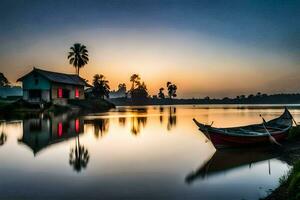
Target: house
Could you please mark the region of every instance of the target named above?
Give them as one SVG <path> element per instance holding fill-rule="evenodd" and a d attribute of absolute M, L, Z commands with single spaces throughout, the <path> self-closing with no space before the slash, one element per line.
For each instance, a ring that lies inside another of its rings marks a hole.
<path fill-rule="evenodd" d="M 84 87 L 90 87 L 90 85 L 86 83 L 84 79 L 77 75 L 71 74 L 67 74 L 55 72 L 47 71 L 40 69 L 34 67 L 32 71 L 17 80 L 22 82 L 23 92 L 23 99 L 27 101 L 32 103 L 51 102 L 59 104 L 66 104 L 68 99 L 84 99 Z"/>

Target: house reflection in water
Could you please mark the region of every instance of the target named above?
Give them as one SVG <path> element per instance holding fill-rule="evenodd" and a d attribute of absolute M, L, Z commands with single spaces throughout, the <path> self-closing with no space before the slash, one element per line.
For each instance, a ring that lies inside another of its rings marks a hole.
<path fill-rule="evenodd" d="M 49 147 L 50 145 L 58 143 L 69 139 L 77 136 L 83 132 L 83 120 L 79 118 L 75 118 L 69 117 L 67 114 L 56 117 L 47 117 L 35 118 L 27 119 L 23 120 L 23 136 L 17 141 L 26 145 L 31 148 L 34 154 L 35 155 L 43 149 Z"/>

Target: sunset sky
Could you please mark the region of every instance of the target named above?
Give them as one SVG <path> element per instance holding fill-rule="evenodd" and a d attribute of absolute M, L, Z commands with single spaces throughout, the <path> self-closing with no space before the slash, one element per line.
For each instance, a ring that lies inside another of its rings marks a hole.
<path fill-rule="evenodd" d="M 265 93 L 300 92 L 300 1 L 255 0 L 247 1 L 240 0 L 216 1 L 138 0 L 83 1 L 41 0 L 34 1 L 24 0 L 1 0 L 0 5 L 0 61 L 0 70 L 13 83 L 22 75 L 28 72 L 35 66 L 48 70 L 69 73 L 75 73 L 75 69 L 68 63 L 67 56 L 70 46 L 76 42 L 86 45 L 89 51 L 90 62 L 81 71 L 81 76 L 91 81 L 94 74 L 99 73 L 104 74 L 109 81 L 112 89 L 116 89 L 117 85 L 124 82 L 129 88 L 129 76 L 134 73 L 139 74 L 147 86 L 151 95 L 156 94 L 161 86 L 165 86 L 167 81 L 174 82 L 178 87 L 178 96 L 182 98 L 211 96 L 220 97 L 261 92 Z"/>

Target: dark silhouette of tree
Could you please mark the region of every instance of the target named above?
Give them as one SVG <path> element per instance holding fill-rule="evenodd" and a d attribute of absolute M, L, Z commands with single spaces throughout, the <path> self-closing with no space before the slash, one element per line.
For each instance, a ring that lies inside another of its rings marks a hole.
<path fill-rule="evenodd" d="M 8 80 L 4 75 L 4 74 L 0 72 L 0 87 L 5 87 L 9 86 L 10 82 Z"/>
<path fill-rule="evenodd" d="M 69 155 L 69 163 L 73 168 L 75 171 L 79 172 L 83 169 L 86 168 L 90 158 L 88 150 L 82 145 L 80 145 L 79 137 L 78 135 L 77 140 L 75 138 L 75 148 L 72 148 Z"/>
<path fill-rule="evenodd" d="M 158 96 L 160 99 L 164 99 L 165 98 L 164 91 L 163 93 L 164 89 L 162 86 L 159 90 Z"/>
<path fill-rule="evenodd" d="M 104 75 L 100 74 L 101 75 L 97 74 L 93 76 L 93 87 L 92 92 L 95 97 L 102 98 L 103 100 L 104 96 L 108 98 L 109 96 L 109 92 L 110 88 L 109 85 L 109 81 L 106 80 Z"/>
<path fill-rule="evenodd" d="M 240 99 L 244 100 L 246 97 L 245 95 L 240 95 Z"/>
<path fill-rule="evenodd" d="M 172 82 L 167 82 L 168 94 L 168 95 L 170 99 L 174 97 L 174 99 L 177 95 L 176 93 L 177 89 L 177 86 L 176 85 L 171 83 Z"/>
<path fill-rule="evenodd" d="M 118 85 L 118 91 L 124 93 L 122 92 L 126 93 L 127 90 L 126 85 L 125 83 L 122 83 Z"/>
<path fill-rule="evenodd" d="M 130 78 L 130 80 L 132 83 L 131 91 L 135 89 L 136 86 L 137 88 L 139 84 L 140 86 L 140 78 L 138 74 L 133 74 Z"/>
<path fill-rule="evenodd" d="M 254 97 L 253 93 L 252 95 L 251 93 L 249 96 L 248 94 L 248 99 L 250 99 Z"/>
<path fill-rule="evenodd" d="M 256 95 L 256 97 L 261 97 L 261 92 L 258 92 Z"/>
<path fill-rule="evenodd" d="M 3 131 L 0 136 L 0 146 L 4 145 L 7 140 L 7 136 Z"/>
<path fill-rule="evenodd" d="M 86 46 L 79 43 L 75 43 L 70 49 L 71 50 L 68 55 L 69 63 L 74 66 L 76 70 L 76 74 L 79 75 L 79 70 L 87 64 L 89 60 L 88 55 L 88 51 L 86 48 Z"/>
<path fill-rule="evenodd" d="M 131 91 L 131 98 L 135 100 L 142 100 L 147 99 L 149 95 L 147 89 L 147 88 L 144 82 L 140 83 L 138 83 L 137 87 Z"/>

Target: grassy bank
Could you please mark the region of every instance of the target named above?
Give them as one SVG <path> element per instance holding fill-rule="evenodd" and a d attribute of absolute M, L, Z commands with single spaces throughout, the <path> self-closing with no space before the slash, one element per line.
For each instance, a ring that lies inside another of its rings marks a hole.
<path fill-rule="evenodd" d="M 300 149 L 299 145 L 297 150 L 290 153 L 289 152 L 287 156 L 291 157 L 291 159 L 293 163 L 293 165 L 291 169 L 287 174 L 280 178 L 279 183 L 280 181 L 280 186 L 272 192 L 269 196 L 264 199 L 267 200 L 287 200 L 285 199 L 294 200 L 299 200 L 300 198 Z M 300 126 L 298 126 L 292 128 L 289 133 L 288 140 L 292 142 L 295 141 L 299 141 L 300 139 Z"/>

